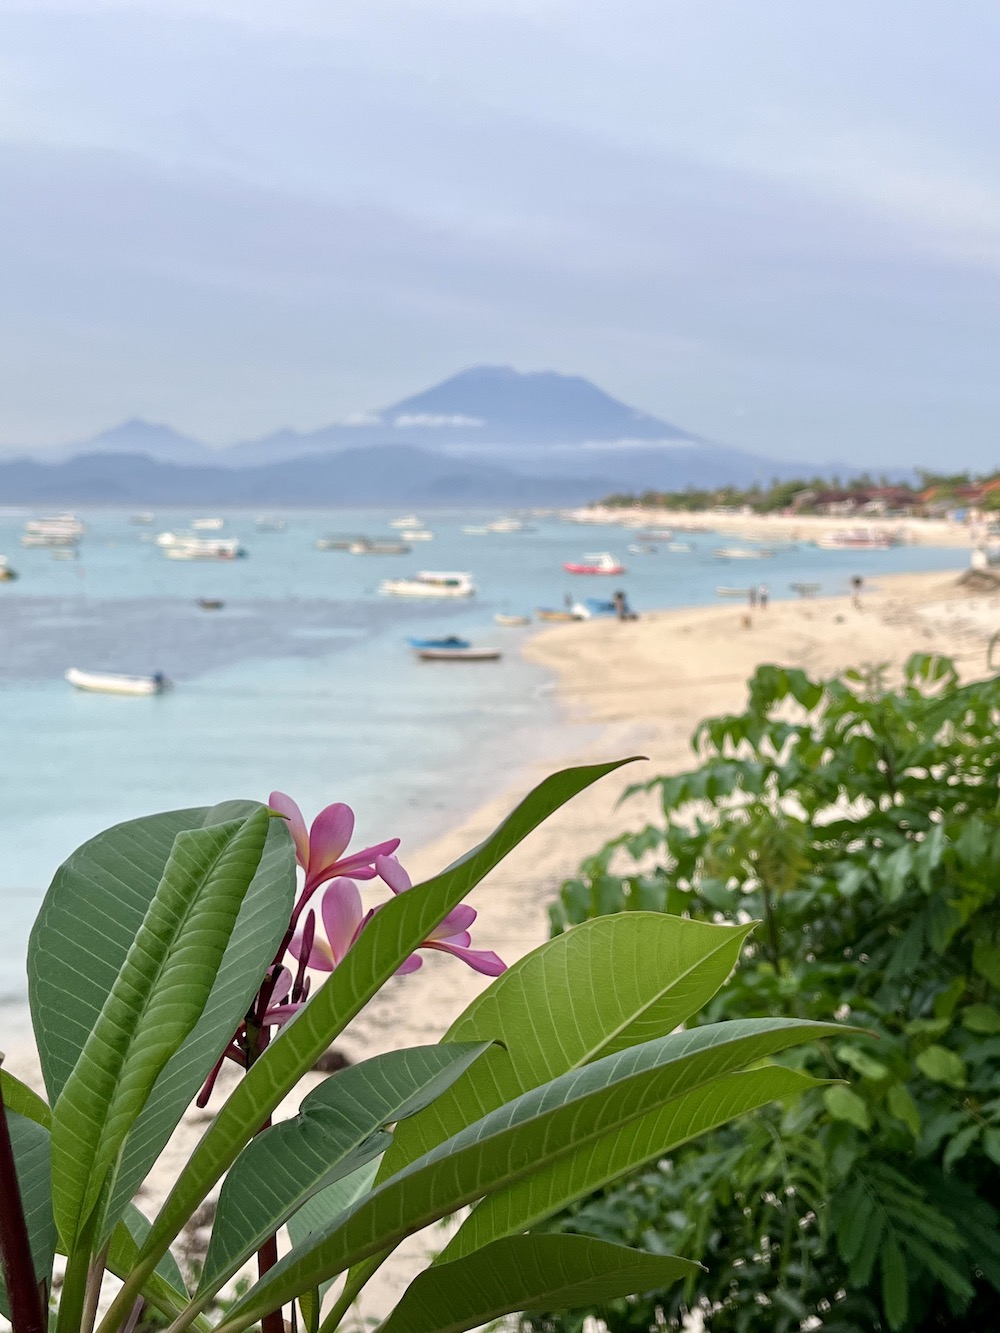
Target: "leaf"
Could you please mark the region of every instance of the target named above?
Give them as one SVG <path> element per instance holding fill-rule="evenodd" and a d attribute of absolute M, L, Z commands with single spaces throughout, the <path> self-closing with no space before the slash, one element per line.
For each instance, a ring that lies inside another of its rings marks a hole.
<path fill-rule="evenodd" d="M 973 951 L 973 968 L 994 987 L 1000 988 L 1000 944 L 986 939 L 976 940 Z"/>
<path fill-rule="evenodd" d="M 259 1059 L 235 1089 L 187 1163 L 159 1215 L 129 1282 L 117 1298 L 106 1322 L 111 1325 L 186 1220 L 259 1127 L 341 1030 L 357 1015 L 399 966 L 475 885 L 542 821 L 575 795 L 628 761 L 574 768 L 554 774 L 537 786 L 488 839 L 439 875 L 386 903 L 373 918 L 332 976 Z"/>
<path fill-rule="evenodd" d="M 508 1313 L 534 1309 L 563 1310 L 597 1305 L 637 1292 L 659 1290 L 700 1270 L 698 1264 L 672 1256 L 653 1255 L 589 1237 L 561 1235 L 531 1235 L 503 1238 L 465 1258 L 425 1270 L 412 1282 L 389 1317 L 380 1325 L 379 1333 L 463 1333 Z"/>
<path fill-rule="evenodd" d="M 56 1242 L 56 1234 L 52 1214 L 50 1182 L 50 1133 L 31 1119 L 7 1107 L 6 1116 L 35 1274 L 39 1283 L 50 1281 Z M 10 1316 L 3 1267 L 0 1263 L 0 1310 L 6 1317 Z M 7 1208 L 9 1202 L 3 1201 L 0 1206 Z"/>
<path fill-rule="evenodd" d="M 6 1069 L 0 1068 L 0 1084 L 4 1103 L 8 1110 L 13 1110 L 47 1129 L 51 1123 L 51 1110 L 45 1101 L 29 1087 Z"/>
<path fill-rule="evenodd" d="M 984 1035 L 995 1035 L 1000 1033 L 1000 1010 L 988 1004 L 973 1004 L 966 1007 L 962 1012 L 961 1020 L 963 1027 L 974 1033 Z"/>
<path fill-rule="evenodd" d="M 887 1321 L 894 1333 L 905 1325 L 908 1309 L 908 1295 L 906 1266 L 902 1252 L 896 1240 L 891 1235 L 886 1241 L 881 1252 L 882 1297 Z"/>
<path fill-rule="evenodd" d="M 203 1011 L 247 889 L 260 861 L 270 815 L 262 806 L 249 818 L 177 835 L 161 883 L 75 1067 L 54 1106 L 52 1132 L 53 1208 L 61 1239 L 70 1249 L 90 1216 L 127 1135 L 164 1066 L 194 1026 Z"/>
<path fill-rule="evenodd" d="M 982 1146 L 986 1154 L 995 1164 L 1000 1165 L 1000 1129 L 993 1127 L 984 1129 L 982 1137 Z"/>
<path fill-rule="evenodd" d="M 958 1054 L 941 1045 L 933 1044 L 918 1054 L 915 1060 L 916 1066 L 929 1079 L 957 1088 L 965 1087 L 966 1081 L 965 1063 Z"/>
<path fill-rule="evenodd" d="M 128 1273 L 134 1264 L 140 1246 L 148 1235 L 151 1224 L 144 1214 L 131 1202 L 124 1211 L 122 1219 L 114 1231 L 109 1249 L 109 1268 L 120 1275 Z M 155 1271 L 156 1277 L 170 1288 L 176 1299 L 173 1309 L 187 1304 L 189 1299 L 184 1278 L 173 1254 L 169 1250 L 161 1259 Z"/>
<path fill-rule="evenodd" d="M 29 949 L 29 983 L 33 1022 L 49 1096 L 56 1099 L 98 1017 L 154 895 L 178 833 L 245 817 L 261 808 L 258 802 L 241 801 L 150 816 L 118 825 L 84 844 L 57 871 L 32 934 Z M 201 1018 L 158 1078 L 142 1113 L 129 1134 L 108 1215 L 118 1216 L 157 1157 L 245 1013 L 286 929 L 295 890 L 294 848 L 284 820 L 271 820 L 260 865 L 244 900 L 222 964 Z"/>
<path fill-rule="evenodd" d="M 949 1140 L 942 1158 L 942 1165 L 945 1172 L 950 1171 L 954 1164 L 964 1156 L 980 1132 L 980 1126 L 977 1122 L 967 1126 Z"/>
<path fill-rule="evenodd" d="M 373 1160 L 312 1196 L 288 1221 L 287 1229 L 293 1248 L 302 1245 L 308 1235 L 331 1222 L 369 1192 L 374 1182 L 378 1166 L 377 1160 Z M 322 1301 L 333 1282 L 332 1278 L 299 1296 L 299 1306 L 308 1329 L 317 1328 Z"/>
<path fill-rule="evenodd" d="M 306 1289 L 367 1257 L 393 1247 L 401 1238 L 471 1201 L 510 1185 L 548 1165 L 660 1109 L 666 1102 L 787 1047 L 842 1030 L 829 1024 L 777 1019 L 717 1024 L 675 1034 L 608 1056 L 530 1091 L 468 1127 L 376 1188 L 341 1221 L 313 1235 L 305 1248 L 285 1256 L 230 1311 L 220 1328 L 235 1333 Z M 701 1118 L 694 1112 L 687 1138 L 712 1121 L 712 1096 L 708 1094 Z M 806 1077 L 783 1069 L 803 1084 Z"/>
<path fill-rule="evenodd" d="M 210 1243 L 199 1287 L 199 1296 L 217 1291 L 249 1256 L 316 1192 L 349 1174 L 383 1152 L 392 1139 L 385 1127 L 421 1110 L 466 1070 L 489 1047 L 487 1042 L 418 1047 L 390 1052 L 347 1068 L 324 1081 L 304 1098 L 296 1117 L 282 1121 L 255 1137 L 239 1156 L 223 1184 Z"/>
<path fill-rule="evenodd" d="M 834 1119 L 851 1123 L 864 1132 L 868 1132 L 871 1127 L 870 1115 L 866 1104 L 863 1099 L 842 1083 L 825 1089 L 823 1095 L 824 1104 L 828 1112 Z"/>
<path fill-rule="evenodd" d="M 896 1083 L 890 1088 L 887 1098 L 888 1108 L 892 1115 L 903 1122 L 916 1140 L 920 1137 L 922 1127 L 920 1114 L 916 1105 L 906 1086 L 901 1083 Z"/>
<path fill-rule="evenodd" d="M 499 1042 L 447 1093 L 399 1128 L 379 1171 L 381 1181 L 482 1115 L 532 1087 L 603 1056 L 670 1032 L 709 1001 L 730 974 L 751 926 L 721 926 L 653 913 L 631 913 L 595 919 L 551 940 L 529 953 L 476 997 L 446 1033 L 445 1041 L 487 1040 L 491 1035 Z"/>

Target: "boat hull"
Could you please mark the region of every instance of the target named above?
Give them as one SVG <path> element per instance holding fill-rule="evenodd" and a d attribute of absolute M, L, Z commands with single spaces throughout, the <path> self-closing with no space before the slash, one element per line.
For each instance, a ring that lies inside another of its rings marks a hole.
<path fill-rule="evenodd" d="M 65 679 L 78 690 L 127 696 L 149 696 L 159 694 L 169 687 L 169 683 L 163 676 L 134 676 L 112 673 L 87 672 L 71 667 L 65 674 Z"/>
<path fill-rule="evenodd" d="M 418 659 L 424 661 L 461 661 L 465 662 L 498 661 L 502 656 L 502 650 L 495 648 L 419 648 L 415 650 Z"/>

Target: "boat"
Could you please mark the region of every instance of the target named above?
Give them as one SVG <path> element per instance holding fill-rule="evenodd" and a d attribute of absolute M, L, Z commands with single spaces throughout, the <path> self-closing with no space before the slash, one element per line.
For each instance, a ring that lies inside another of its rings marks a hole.
<path fill-rule="evenodd" d="M 803 598 L 815 596 L 821 590 L 821 583 L 817 582 L 794 582 L 789 584 L 789 588 Z"/>
<path fill-rule="evenodd" d="M 317 551 L 350 551 L 353 545 L 368 540 L 361 534 L 329 534 L 317 539 L 314 544 Z"/>
<path fill-rule="evenodd" d="M 159 543 L 166 557 L 175 560 L 232 560 L 245 557 L 246 552 L 240 545 L 238 538 L 205 538 L 191 537 L 177 539 L 172 543 Z"/>
<path fill-rule="evenodd" d="M 774 556 L 774 551 L 769 548 L 762 548 L 728 546 L 717 548 L 713 552 L 714 557 L 720 559 L 751 559 L 768 558 Z"/>
<path fill-rule="evenodd" d="M 674 553 L 689 552 L 694 549 L 693 544 L 688 542 L 678 542 L 674 541 L 667 544 L 667 550 Z"/>
<path fill-rule="evenodd" d="M 562 622 L 573 621 L 578 618 L 571 609 L 545 608 L 536 608 L 535 613 L 536 618 L 541 621 L 555 621 Z"/>
<path fill-rule="evenodd" d="M 461 527 L 461 532 L 466 535 L 486 535 L 493 529 L 488 525 L 465 525 Z"/>
<path fill-rule="evenodd" d="M 486 527 L 489 532 L 503 533 L 524 532 L 535 531 L 518 518 L 506 517 L 491 521 Z"/>
<path fill-rule="evenodd" d="M 155 522 L 155 514 L 151 511 L 144 511 L 134 514 L 130 518 L 130 523 L 137 525 L 149 525 Z"/>
<path fill-rule="evenodd" d="M 645 555 L 651 555 L 656 554 L 657 550 L 656 546 L 646 543 L 630 544 L 627 549 L 630 554 Z"/>
<path fill-rule="evenodd" d="M 433 531 L 418 527 L 413 529 L 406 529 L 402 530 L 401 535 L 404 540 L 410 542 L 420 542 L 433 540 L 435 535 Z"/>
<path fill-rule="evenodd" d="M 892 534 L 870 528 L 856 528 L 830 532 L 818 538 L 815 544 L 820 549 L 876 550 L 888 549 L 899 543 Z"/>
<path fill-rule="evenodd" d="M 498 626 L 513 627 L 525 626 L 531 623 L 531 617 L 526 615 L 521 615 L 502 613 L 497 613 L 494 617 L 494 621 Z"/>
<path fill-rule="evenodd" d="M 221 599 L 208 598 L 199 598 L 197 604 L 202 609 L 208 611 L 220 610 L 224 607 L 224 603 Z"/>
<path fill-rule="evenodd" d="M 413 648 L 418 650 L 425 649 L 464 649 L 472 647 L 470 641 L 453 635 L 435 638 L 408 638 L 407 642 Z"/>
<path fill-rule="evenodd" d="M 374 540 L 367 538 L 362 538 L 347 546 L 348 552 L 353 555 L 395 555 L 408 554 L 412 548 L 404 542 Z"/>
<path fill-rule="evenodd" d="M 420 648 L 415 650 L 418 659 L 424 661 L 498 661 L 502 656 L 502 650 L 498 648 L 487 647 L 477 648 L 469 646 L 462 648 Z"/>
<path fill-rule="evenodd" d="M 626 566 L 619 561 L 615 556 L 608 552 L 586 554 L 582 562 L 563 562 L 563 569 L 567 572 L 575 574 L 596 575 L 620 575 L 627 572 Z"/>
<path fill-rule="evenodd" d="M 18 573 L 9 566 L 8 558 L 4 555 L 0 555 L 0 582 L 10 582 L 15 581 L 18 577 Z"/>
<path fill-rule="evenodd" d="M 269 515 L 258 515 L 255 519 L 255 528 L 257 532 L 266 533 L 283 533 L 286 529 L 286 521 L 282 518 Z"/>
<path fill-rule="evenodd" d="M 191 526 L 194 531 L 220 531 L 224 525 L 224 519 L 220 517 L 200 517 L 192 520 Z"/>
<path fill-rule="evenodd" d="M 397 518 L 389 521 L 389 526 L 398 529 L 415 529 L 423 527 L 422 520 L 413 514 Z"/>
<path fill-rule="evenodd" d="M 421 571 L 409 578 L 383 580 L 379 590 L 382 595 L 391 596 L 430 597 L 445 597 L 452 598 L 473 596 L 477 590 L 468 572 L 442 571 Z"/>
<path fill-rule="evenodd" d="M 618 615 L 618 609 L 614 601 L 595 598 L 585 598 L 573 604 L 572 611 L 574 619 L 581 620 L 587 620 L 595 618 L 614 617 Z"/>
<path fill-rule="evenodd" d="M 85 525 L 70 513 L 27 521 L 24 525 L 20 544 L 26 547 L 50 547 L 75 546 L 86 531 Z"/>
<path fill-rule="evenodd" d="M 715 590 L 717 596 L 731 598 L 748 598 L 752 589 L 748 587 L 739 587 L 717 586 Z"/>
<path fill-rule="evenodd" d="M 163 693 L 171 684 L 161 672 L 142 676 L 103 672 L 92 672 L 70 667 L 65 673 L 65 679 L 77 689 L 83 691 L 135 696 L 147 696 Z"/>

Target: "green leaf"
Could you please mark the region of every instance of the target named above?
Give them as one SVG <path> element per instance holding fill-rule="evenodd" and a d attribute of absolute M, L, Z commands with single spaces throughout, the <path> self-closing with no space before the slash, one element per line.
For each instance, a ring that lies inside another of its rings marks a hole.
<path fill-rule="evenodd" d="M 51 1110 L 45 1101 L 29 1087 L 6 1069 L 0 1069 L 0 1085 L 2 1089 L 3 1101 L 7 1108 L 23 1116 L 48 1129 L 51 1123 Z"/>
<path fill-rule="evenodd" d="M 954 1164 L 962 1158 L 971 1146 L 980 1131 L 979 1123 L 968 1125 L 951 1138 L 946 1147 L 942 1159 L 942 1165 L 945 1172 L 950 1171 Z"/>
<path fill-rule="evenodd" d="M 1000 944 L 984 938 L 976 941 L 973 951 L 973 967 L 978 973 L 989 981 L 992 986 L 1000 988 Z"/>
<path fill-rule="evenodd" d="M 6 1116 L 36 1278 L 40 1282 L 50 1282 L 56 1243 L 56 1234 L 52 1214 L 50 1182 L 50 1137 L 48 1131 L 31 1119 L 7 1107 Z M 0 1310 L 6 1317 L 10 1315 L 2 1265 L 0 1265 Z M 8 1207 L 8 1201 L 1 1201 L 0 1207 Z"/>
<path fill-rule="evenodd" d="M 61 1238 L 70 1249 L 90 1216 L 125 1141 L 159 1074 L 202 1014 L 246 892 L 260 862 L 270 817 L 263 806 L 247 819 L 178 834 L 160 884 L 79 1059 L 54 1106 L 52 1132 L 53 1210 Z"/>
<path fill-rule="evenodd" d="M 296 1117 L 282 1121 L 255 1137 L 240 1155 L 224 1181 L 198 1295 L 215 1292 L 309 1197 L 381 1154 L 392 1140 L 385 1127 L 417 1112 L 431 1102 L 488 1049 L 488 1042 L 419 1047 L 390 1052 L 347 1068 L 325 1080 L 304 1098 Z"/>
<path fill-rule="evenodd" d="M 896 1083 L 890 1088 L 887 1098 L 888 1108 L 892 1115 L 903 1122 L 916 1140 L 920 1137 L 922 1126 L 921 1118 L 917 1107 L 906 1086 L 901 1083 Z"/>
<path fill-rule="evenodd" d="M 399 1128 L 380 1169 L 379 1180 L 385 1179 L 480 1116 L 545 1081 L 611 1053 L 673 1031 L 708 1002 L 730 974 L 751 926 L 720 926 L 651 912 L 597 918 L 548 941 L 507 970 L 471 1003 L 445 1034 L 448 1041 L 486 1040 L 494 1035 L 498 1042 L 451 1090 Z"/>
<path fill-rule="evenodd" d="M 302 1245 L 309 1234 L 326 1226 L 369 1192 L 374 1182 L 378 1166 L 376 1158 L 312 1196 L 288 1221 L 287 1229 L 293 1248 Z M 330 1279 L 300 1295 L 298 1303 L 308 1331 L 318 1327 L 321 1305 L 334 1279 Z"/>
<path fill-rule="evenodd" d="M 984 1035 L 995 1035 L 1000 1033 L 1000 1010 L 988 1004 L 973 1004 L 965 1008 L 962 1012 L 961 1019 L 963 1027 L 974 1033 Z"/>
<path fill-rule="evenodd" d="M 919 1070 L 929 1079 L 957 1088 L 965 1087 L 966 1082 L 966 1072 L 964 1062 L 958 1054 L 941 1045 L 933 1044 L 917 1055 L 915 1062 Z"/>
<path fill-rule="evenodd" d="M 876 1082 L 881 1081 L 888 1077 L 890 1073 L 889 1068 L 862 1049 L 845 1045 L 839 1046 L 836 1052 L 837 1057 L 863 1077 Z"/>
<path fill-rule="evenodd" d="M 56 873 L 31 936 L 29 948 L 29 988 L 36 1039 L 50 1097 L 57 1097 L 102 1009 L 156 891 L 178 833 L 245 818 L 261 808 L 258 802 L 242 801 L 145 817 L 108 829 L 79 848 Z M 116 1218 L 161 1152 L 179 1120 L 242 1019 L 286 929 L 295 892 L 295 851 L 284 820 L 271 820 L 260 865 L 242 905 L 226 953 L 202 1016 L 157 1080 L 144 1109 L 129 1135 L 107 1214 Z"/>
<path fill-rule="evenodd" d="M 908 1292 L 906 1266 L 902 1252 L 896 1240 L 891 1235 L 886 1241 L 881 1252 L 882 1297 L 886 1318 L 891 1329 L 895 1331 L 901 1329 L 906 1321 L 908 1310 Z"/>
<path fill-rule="evenodd" d="M 235 1333 L 317 1283 L 371 1255 L 393 1247 L 400 1239 L 471 1201 L 510 1185 L 565 1156 L 576 1153 L 687 1093 L 781 1050 L 819 1036 L 844 1031 L 835 1025 L 776 1019 L 723 1023 L 674 1034 L 603 1058 L 532 1090 L 471 1125 L 375 1189 L 341 1221 L 313 1235 L 305 1248 L 283 1257 L 245 1297 L 235 1303 L 220 1329 Z M 713 1090 L 707 1089 L 700 1116 L 688 1105 L 691 1122 L 683 1137 L 691 1137 L 714 1118 Z"/>
<path fill-rule="evenodd" d="M 147 1217 L 131 1202 L 124 1211 L 122 1219 L 114 1231 L 109 1249 L 109 1268 L 120 1275 L 128 1273 L 134 1264 L 141 1245 L 148 1235 L 151 1225 Z M 186 1305 L 189 1299 L 184 1278 L 173 1254 L 169 1250 L 161 1259 L 155 1271 L 158 1278 L 170 1288 L 176 1297 L 174 1307 Z"/>
<path fill-rule="evenodd" d="M 659 1290 L 700 1270 L 698 1264 L 672 1256 L 653 1255 L 581 1235 L 515 1236 L 500 1240 L 465 1258 L 425 1270 L 412 1282 L 389 1317 L 380 1325 L 379 1333 L 463 1333 L 508 1313 L 541 1308 L 559 1310 L 588 1307 L 638 1292 Z"/>
<path fill-rule="evenodd" d="M 864 1132 L 868 1132 L 871 1127 L 870 1115 L 865 1101 L 845 1085 L 839 1084 L 825 1089 L 822 1098 L 828 1112 L 834 1119 L 851 1123 Z"/>
<path fill-rule="evenodd" d="M 982 1141 L 983 1149 L 988 1157 L 996 1164 L 1000 1166 L 1000 1129 L 993 1127 L 983 1130 Z"/>
<path fill-rule="evenodd" d="M 301 1012 L 270 1045 L 237 1086 L 189 1160 L 158 1217 L 132 1278 L 117 1298 L 107 1321 L 109 1325 L 141 1286 L 142 1280 L 190 1215 L 267 1117 L 347 1024 L 359 1013 L 401 964 L 473 887 L 541 822 L 572 797 L 629 760 L 569 769 L 551 776 L 538 785 L 485 842 L 436 877 L 389 901 L 373 918 L 339 966 Z"/>

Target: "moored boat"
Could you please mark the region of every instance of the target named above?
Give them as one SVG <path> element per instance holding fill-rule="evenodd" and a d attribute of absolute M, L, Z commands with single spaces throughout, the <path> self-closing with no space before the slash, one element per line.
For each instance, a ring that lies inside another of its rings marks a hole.
<path fill-rule="evenodd" d="M 52 547 L 75 546 L 86 532 L 85 525 L 72 514 L 62 514 L 28 521 L 24 524 L 21 544 L 26 547 Z"/>
<path fill-rule="evenodd" d="M 70 668 L 65 673 L 65 679 L 78 690 L 130 696 L 147 696 L 163 693 L 171 684 L 161 672 L 143 676 L 121 674 L 117 673 L 84 671 L 77 668 Z"/>
<path fill-rule="evenodd" d="M 193 519 L 191 523 L 192 529 L 196 531 L 220 531 L 224 525 L 224 519 L 220 517 L 211 516 L 213 517 L 201 517 Z"/>
<path fill-rule="evenodd" d="M 498 648 L 486 647 L 477 648 L 469 646 L 462 648 L 419 648 L 415 650 L 418 659 L 424 661 L 496 661 L 502 657 L 502 650 Z"/>
<path fill-rule="evenodd" d="M 508 627 L 516 627 L 528 625 L 531 621 L 531 617 L 526 615 L 521 615 L 502 613 L 496 613 L 494 617 L 494 621 L 497 625 Z"/>
<path fill-rule="evenodd" d="M 886 550 L 899 543 L 894 535 L 882 530 L 863 528 L 832 531 L 817 538 L 815 545 L 820 549 L 877 550 Z"/>
<path fill-rule="evenodd" d="M 362 538 L 348 545 L 347 549 L 351 555 L 395 555 L 408 554 L 412 548 L 405 542 L 385 541 Z"/>
<path fill-rule="evenodd" d="M 389 520 L 389 526 L 398 529 L 415 529 L 423 526 L 421 519 L 413 514 Z"/>
<path fill-rule="evenodd" d="M 615 556 L 608 552 L 586 554 L 582 562 L 564 562 L 563 569 L 569 573 L 585 575 L 620 575 L 627 572 L 626 566 L 619 561 Z"/>
<path fill-rule="evenodd" d="M 225 604 L 221 599 L 211 598 L 199 598 L 197 603 L 200 608 L 207 611 L 221 610 Z"/>
<path fill-rule="evenodd" d="M 578 618 L 571 609 L 547 608 L 536 608 L 535 613 L 536 618 L 541 621 L 545 621 L 562 622 L 573 621 Z"/>
<path fill-rule="evenodd" d="M 472 596 L 477 591 L 469 573 L 454 571 L 421 571 L 409 578 L 383 580 L 379 590 L 382 595 L 432 598 L 437 597 L 455 598 Z"/>
<path fill-rule="evenodd" d="M 419 527 L 411 529 L 403 529 L 401 535 L 404 540 L 410 542 L 420 542 L 433 540 L 435 535 L 433 531 Z"/>
<path fill-rule="evenodd" d="M 191 538 L 177 538 L 173 543 L 162 543 L 157 539 L 166 557 L 175 560 L 233 560 L 245 557 L 246 552 L 240 544 L 238 538 Z"/>
<path fill-rule="evenodd" d="M 409 638 L 407 641 L 412 648 L 419 650 L 444 649 L 466 649 L 472 646 L 471 641 L 452 635 L 435 638 Z"/>
<path fill-rule="evenodd" d="M 4 555 L 0 555 L 0 582 L 10 582 L 15 581 L 18 577 L 17 572 L 9 566 L 8 558 Z"/>

